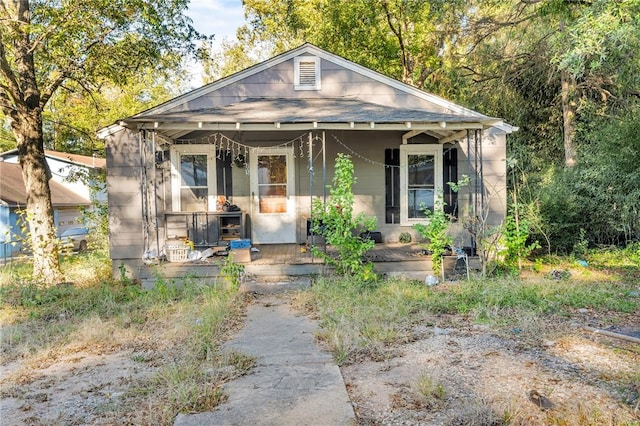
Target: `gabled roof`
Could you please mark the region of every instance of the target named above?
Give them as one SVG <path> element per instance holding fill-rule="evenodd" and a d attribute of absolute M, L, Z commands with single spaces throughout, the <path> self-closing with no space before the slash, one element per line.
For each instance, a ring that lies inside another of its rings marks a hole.
<path fill-rule="evenodd" d="M 322 49 L 310 43 L 305 44 L 264 61 L 236 73 L 174 98 L 150 109 L 130 117 L 131 119 L 140 118 L 163 113 L 180 105 L 208 94 L 252 75 L 268 69 L 293 58 L 304 54 L 316 56 L 377 81 L 440 106 L 454 114 L 460 114 L 478 117 L 485 117 L 484 115 L 432 94 L 423 91 L 407 84 L 386 76 L 380 73 Z"/>
<path fill-rule="evenodd" d="M 103 169 L 106 165 L 106 160 L 103 158 L 94 157 L 76 154 L 67 153 L 50 150 L 45 150 L 45 157 L 47 157 L 75 165 L 97 169 Z M 10 157 L 17 156 L 19 151 L 15 147 L 14 149 L 0 153 L 0 159 Z"/>
<path fill-rule="evenodd" d="M 436 136 L 440 140 L 458 138 L 462 130 L 496 128 L 508 134 L 518 129 L 498 119 L 487 116 L 406 84 L 319 48 L 309 43 L 305 44 L 236 73 L 179 96 L 157 106 L 122 120 L 117 126 L 110 126 L 99 131 L 98 135 L 103 138 L 119 131 L 124 127 L 156 129 L 168 138 L 173 139 L 202 131 L 252 131 L 325 129 L 386 130 L 410 130 L 412 134 L 426 132 Z M 308 99 L 295 97 L 244 97 L 238 93 L 238 101 L 232 104 L 204 109 L 185 108 L 190 102 L 212 95 L 225 88 L 261 72 L 276 69 L 278 65 L 304 55 L 317 57 L 409 96 L 434 106 L 435 110 L 375 104 L 356 97 L 312 96 Z"/>
<path fill-rule="evenodd" d="M 156 115 L 146 113 L 144 117 L 134 116 L 125 122 L 147 122 L 151 120 L 161 120 L 165 123 L 190 123 L 207 122 L 230 123 L 272 123 L 276 122 L 297 123 L 322 122 L 334 123 L 355 122 L 393 123 L 402 122 L 480 122 L 501 121 L 487 116 L 440 113 L 413 108 L 407 109 L 384 106 L 352 98 L 248 98 L 240 102 L 219 107 L 196 110 L 160 113 Z"/>
<path fill-rule="evenodd" d="M 0 205 L 5 205 L 11 207 L 26 206 L 27 198 L 26 190 L 22 176 L 22 170 L 19 164 L 0 162 Z M 57 207 L 90 205 L 90 201 L 72 191 L 56 181 L 50 180 L 49 183 L 51 191 L 52 200 L 52 204 Z"/>

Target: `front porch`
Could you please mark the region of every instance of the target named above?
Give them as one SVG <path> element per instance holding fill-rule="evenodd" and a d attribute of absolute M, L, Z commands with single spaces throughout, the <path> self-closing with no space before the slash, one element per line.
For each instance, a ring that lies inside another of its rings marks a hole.
<path fill-rule="evenodd" d="M 284 277 L 331 275 L 332 269 L 325 265 L 323 260 L 313 255 L 305 244 L 271 244 L 253 246 L 259 251 L 250 252 L 250 261 L 242 262 L 247 277 L 267 281 L 280 279 Z M 431 256 L 424 254 L 423 247 L 419 244 L 386 243 L 376 245 L 367 254 L 367 258 L 373 262 L 376 273 L 384 276 L 424 281 L 425 277 L 433 274 Z M 146 287 L 153 284 L 158 276 L 173 280 L 188 277 L 205 280 L 215 280 L 219 275 L 219 263 L 224 260 L 224 256 L 215 255 L 198 261 L 171 262 L 163 262 L 157 265 L 142 266 L 135 272 Z M 457 262 L 455 256 L 445 257 L 445 273 L 449 276 L 453 273 L 464 273 L 464 266 Z M 333 249 L 328 247 L 329 253 Z M 242 255 L 235 258 L 241 259 Z"/>

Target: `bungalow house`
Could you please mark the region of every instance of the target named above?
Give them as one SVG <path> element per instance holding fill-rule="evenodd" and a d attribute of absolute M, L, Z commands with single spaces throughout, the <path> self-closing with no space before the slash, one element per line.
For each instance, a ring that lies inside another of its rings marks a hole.
<path fill-rule="evenodd" d="M 442 193 L 447 211 L 460 218 L 482 211 L 489 223 L 500 224 L 506 213 L 506 135 L 517 129 L 499 119 L 489 117 L 405 84 L 307 43 L 297 48 L 195 90 L 101 130 L 99 135 L 106 139 L 110 225 L 110 249 L 115 276 L 123 266 L 134 277 L 145 278 L 144 259 L 166 251 L 174 242 L 187 237 L 195 249 L 205 250 L 238 238 L 247 238 L 261 250 L 274 245 L 303 244 L 309 240 L 310 209 L 313 198 L 326 196 L 337 153 L 349 154 L 354 163 L 357 182 L 354 187 L 356 210 L 377 218 L 379 235 L 385 243 L 396 243 L 403 232 L 413 233 L 412 225 L 426 220 L 423 207 L 438 208 L 437 197 Z M 454 231 L 459 245 L 474 245 L 459 223 Z M 456 182 L 465 175 L 470 182 L 455 193 L 446 182 Z M 225 211 L 224 202 L 234 204 L 240 211 Z M 176 275 L 195 272 L 184 265 Z"/>
<path fill-rule="evenodd" d="M 23 235 L 20 222 L 21 212 L 26 209 L 27 195 L 22 175 L 22 169 L 18 164 L 8 161 L 0 161 L 0 260 L 5 261 L 21 250 L 22 246 Z M 54 222 L 58 228 L 59 233 L 66 229 L 76 225 L 81 218 L 80 207 L 88 207 L 91 203 L 89 198 L 79 194 L 73 189 L 52 178 L 50 185 L 54 215 Z"/>

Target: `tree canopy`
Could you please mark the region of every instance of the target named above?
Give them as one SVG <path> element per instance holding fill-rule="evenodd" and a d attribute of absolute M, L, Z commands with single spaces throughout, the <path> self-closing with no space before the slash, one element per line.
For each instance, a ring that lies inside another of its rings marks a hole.
<path fill-rule="evenodd" d="M 610 155 L 612 146 L 640 165 L 640 155 L 632 140 L 640 96 L 640 0 L 507 0 L 442 1 L 436 0 L 355 0 L 348 2 L 333 0 L 244 0 L 248 23 L 238 31 L 238 40 L 226 43 L 216 57 L 216 66 L 212 78 L 218 78 L 306 41 L 387 75 L 491 115 L 502 117 L 521 129 L 509 138 L 509 163 L 517 165 L 518 173 L 510 174 L 510 185 L 521 189 L 521 200 L 535 231 L 553 237 L 554 248 L 567 251 L 584 228 L 591 243 L 617 243 L 640 238 L 637 202 L 628 197 L 628 185 L 640 185 L 635 174 L 626 168 L 624 179 L 614 179 L 618 155 Z M 584 217 L 608 217 L 597 225 L 584 223 Z M 578 194 L 585 194 L 581 201 L 566 206 Z M 586 192 L 579 182 L 586 180 L 591 189 Z M 595 193 L 609 193 L 609 198 L 593 197 Z M 552 196 L 559 193 L 571 195 L 565 198 Z"/>
<path fill-rule="evenodd" d="M 53 284 L 63 280 L 59 267 L 51 198 L 48 183 L 50 175 L 44 156 L 43 116 L 45 109 L 59 92 L 94 94 L 105 84 L 124 86 L 136 75 L 144 70 L 159 70 L 177 68 L 183 54 L 195 51 L 193 41 L 199 36 L 184 13 L 187 6 L 187 0 L 159 0 L 152 2 L 141 0 L 86 0 L 82 1 L 2 0 L 0 6 L 0 110 L 8 122 L 16 142 L 27 193 L 27 214 L 34 260 L 34 277 Z"/>

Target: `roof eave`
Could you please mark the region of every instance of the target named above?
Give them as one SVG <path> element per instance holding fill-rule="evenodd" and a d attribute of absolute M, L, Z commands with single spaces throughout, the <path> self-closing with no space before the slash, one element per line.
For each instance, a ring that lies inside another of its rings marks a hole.
<path fill-rule="evenodd" d="M 330 130 L 356 130 L 360 131 L 381 130 L 394 130 L 405 131 L 409 129 L 416 130 L 444 130 L 483 129 L 492 125 L 490 120 L 455 122 L 417 122 L 413 121 L 401 122 L 377 122 L 373 121 L 363 122 L 296 122 L 292 123 L 272 122 L 229 122 L 199 123 L 182 121 L 178 122 L 149 122 L 134 120 L 127 120 L 128 127 L 141 129 L 161 131 L 165 130 L 178 131 L 208 131 L 212 132 L 233 131 L 279 131 Z"/>

